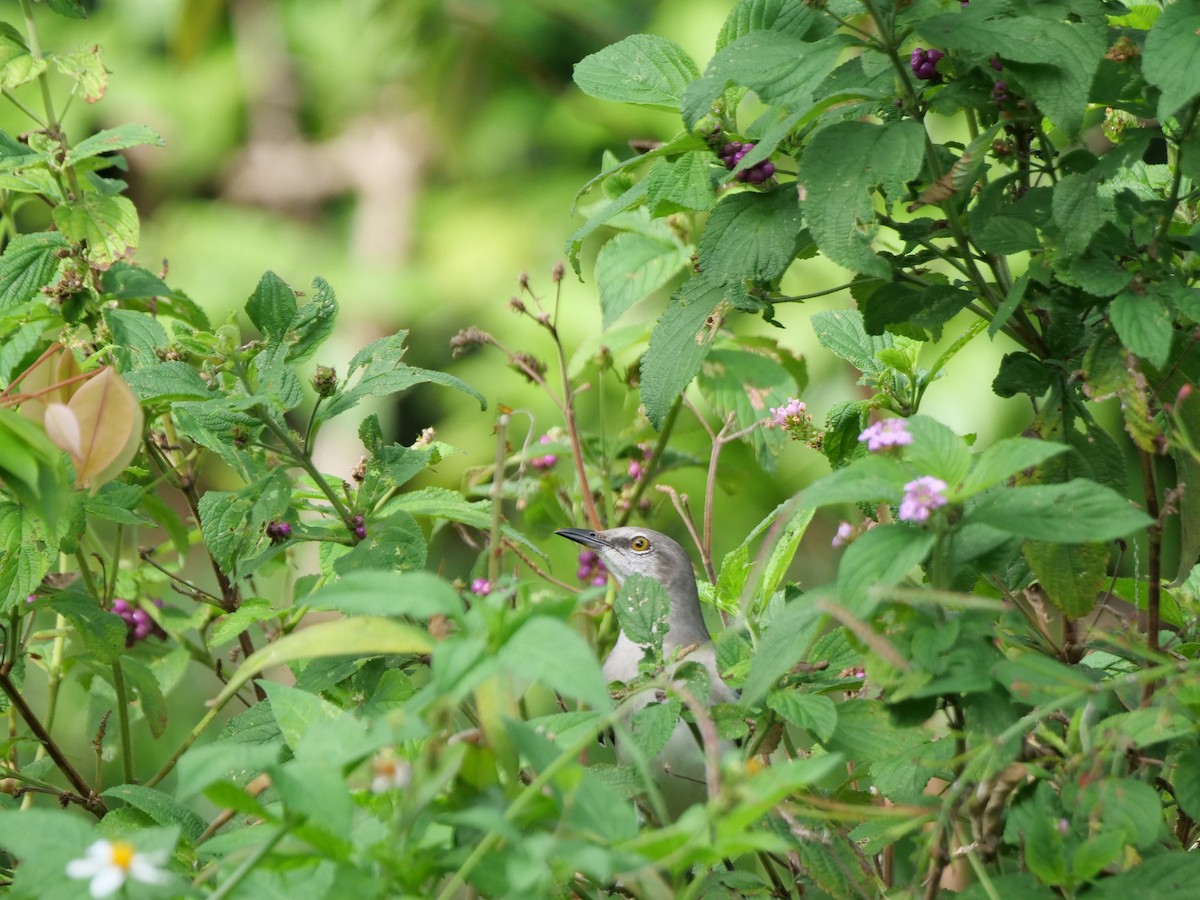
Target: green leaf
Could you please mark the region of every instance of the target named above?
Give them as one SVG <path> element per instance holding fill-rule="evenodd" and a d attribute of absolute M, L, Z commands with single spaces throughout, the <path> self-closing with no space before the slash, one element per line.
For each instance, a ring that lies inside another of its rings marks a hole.
<path fill-rule="evenodd" d="M 434 650 L 431 638 L 422 630 L 384 618 L 363 616 L 316 624 L 278 639 L 246 659 L 233 675 L 213 703 L 214 708 L 220 708 L 248 681 L 266 669 L 298 660 L 334 656 L 363 657 L 396 654 L 429 654 Z"/>
<path fill-rule="evenodd" d="M 108 83 L 107 71 L 103 62 L 99 45 L 92 45 L 91 47 L 62 55 L 55 55 L 52 60 L 59 71 L 75 81 L 80 93 L 88 103 L 94 103 L 102 99 L 106 91 Z M 157 141 L 148 141 L 161 145 L 163 141 L 156 135 Z M 68 160 L 75 161 L 73 156 L 69 153 Z M 126 126 L 138 128 L 143 126 Z"/>
<path fill-rule="evenodd" d="M 1126 498 L 1111 489 L 1084 479 L 1077 479 L 1061 484 L 1021 486 L 997 491 L 982 500 L 968 515 L 969 521 L 986 524 L 1026 539 L 1065 543 L 1082 543 L 1112 540 L 1149 526 L 1153 522 L 1148 515 L 1132 506 Z"/>
<path fill-rule="evenodd" d="M 866 445 L 859 441 L 859 436 L 868 425 L 870 408 L 870 400 L 840 402 L 831 406 L 826 419 L 821 451 L 829 461 L 832 468 L 838 469 L 867 454 Z"/>
<path fill-rule="evenodd" d="M 128 626 L 119 616 L 101 609 L 96 599 L 81 591 L 69 589 L 55 593 L 49 601 L 50 608 L 68 619 L 89 655 L 99 663 L 110 664 L 124 653 Z"/>
<path fill-rule="evenodd" d="M 268 766 L 278 761 L 281 749 L 275 744 L 254 745 L 242 743 L 219 742 L 191 747 L 180 759 L 176 769 L 177 777 L 175 792 L 178 797 L 184 798 L 196 795 L 215 782 L 224 781 L 239 785 L 244 784 Z"/>
<path fill-rule="evenodd" d="M 127 684 L 140 705 L 143 718 L 147 723 L 153 737 L 158 740 L 165 733 L 168 722 L 168 709 L 166 701 L 154 672 L 141 661 L 130 656 L 126 656 L 119 661 Z"/>
<path fill-rule="evenodd" d="M 253 623 L 271 619 L 279 615 L 281 611 L 273 608 L 269 600 L 262 598 L 246 598 L 236 610 L 218 617 L 214 622 L 208 638 L 208 644 L 212 647 L 220 647 L 234 640 Z"/>
<path fill-rule="evenodd" d="M 887 283 L 859 301 L 865 331 L 872 335 L 880 335 L 891 326 L 907 324 L 913 327 L 930 331 L 935 340 L 940 339 L 942 326 L 971 302 L 972 296 L 967 292 L 949 285 L 933 284 L 919 289 L 900 283 Z"/>
<path fill-rule="evenodd" d="M 714 154 L 707 146 L 701 150 L 680 154 L 677 158 L 661 160 L 652 167 L 646 177 L 646 192 L 645 203 L 652 216 L 656 218 L 683 211 L 701 211 L 711 208 L 716 198 L 714 186 Z"/>
<path fill-rule="evenodd" d="M 1171 781 L 1174 795 L 1182 811 L 1194 820 L 1200 819 L 1200 748 L 1189 742 L 1180 751 Z"/>
<path fill-rule="evenodd" d="M 1109 315 L 1114 327 L 1122 341 L 1131 351 L 1157 368 L 1163 368 L 1170 354 L 1174 319 L 1172 312 L 1153 294 L 1140 295 L 1130 291 L 1122 291 L 1109 306 Z"/>
<path fill-rule="evenodd" d="M 185 400 L 204 400 L 213 397 L 213 388 L 201 378 L 198 372 L 187 363 L 172 360 L 145 366 L 126 373 L 123 377 L 143 405 L 155 402 L 165 404 Z"/>
<path fill-rule="evenodd" d="M 848 362 L 865 374 L 878 374 L 883 370 L 876 356 L 883 350 L 892 346 L 893 342 L 891 335 L 869 336 L 865 330 L 862 315 L 856 310 L 832 310 L 813 314 L 810 319 L 814 332 L 822 346 Z"/>
<path fill-rule="evenodd" d="M 1101 543 L 1066 544 L 1030 541 L 1023 545 L 1022 552 L 1035 577 L 1040 583 L 1049 600 L 1068 617 L 1077 618 L 1087 614 L 1095 605 L 1108 578 L 1107 567 L 1110 556 L 1109 545 Z"/>
<path fill-rule="evenodd" d="M 821 742 L 827 742 L 835 731 L 837 724 L 837 707 L 830 698 L 822 694 L 802 693 L 795 690 L 774 691 L 768 698 L 768 706 L 788 722 L 809 731 Z"/>
<path fill-rule="evenodd" d="M 338 558 L 334 564 L 334 571 L 341 575 L 360 570 L 408 570 L 419 569 L 425 564 L 427 549 L 426 541 L 420 528 L 410 514 L 398 509 L 382 521 L 369 524 L 367 537 L 356 544 L 350 552 Z"/>
<path fill-rule="evenodd" d="M 105 790 L 101 796 L 107 799 L 118 800 L 144 813 L 157 823 L 164 826 L 179 826 L 184 836 L 189 840 L 194 841 L 205 831 L 206 823 L 200 816 L 164 792 L 136 784 L 124 784 Z"/>
<path fill-rule="evenodd" d="M 885 500 L 896 503 L 905 485 L 912 477 L 912 471 L 890 455 L 871 454 L 864 456 L 818 480 L 800 493 L 800 501 L 806 506 L 815 508 L 835 503 L 854 503 Z"/>
<path fill-rule="evenodd" d="M 645 760 L 653 760 L 666 746 L 679 722 L 681 702 L 672 698 L 665 702 L 652 703 L 637 711 L 630 719 L 629 730 L 633 741 Z"/>
<path fill-rule="evenodd" d="M 1069 134 L 1075 135 L 1082 125 L 1092 81 L 1101 63 L 1106 47 L 1103 21 L 1090 20 L 1069 24 L 1059 20 L 1030 16 L 1015 18 L 990 18 L 995 14 L 992 9 L 969 6 L 961 12 L 930 17 L 917 25 L 918 32 L 940 48 L 966 51 L 986 57 L 997 55 L 1016 76 L 1051 121 Z"/>
<path fill-rule="evenodd" d="M 667 284 L 690 264 L 690 251 L 677 243 L 631 232 L 618 235 L 604 244 L 596 258 L 595 275 L 599 289 L 603 328 L 607 329 L 637 302 Z"/>
<path fill-rule="evenodd" d="M 654 327 L 648 349 L 641 362 L 641 398 L 652 426 L 659 429 L 677 395 L 688 386 L 698 371 L 717 331 L 716 323 L 720 316 L 719 309 L 727 296 L 727 288 L 701 279 L 691 279 L 673 296 L 669 305 Z"/>
<path fill-rule="evenodd" d="M 382 508 L 389 514 L 395 510 L 402 510 L 414 516 L 428 516 L 460 522 L 478 528 L 489 528 L 492 520 L 492 502 L 488 500 L 469 501 L 461 493 L 446 488 L 428 487 L 399 494 Z"/>
<path fill-rule="evenodd" d="M 296 294 L 288 285 L 273 272 L 269 271 L 262 275 L 256 288 L 245 305 L 246 312 L 251 322 L 262 334 L 269 341 L 277 343 L 282 341 L 296 314 L 297 306 Z"/>
<path fill-rule="evenodd" d="M 697 381 L 698 386 L 716 413 L 723 418 L 732 412 L 735 416 L 735 426 L 738 430 L 747 429 L 766 418 L 770 408 L 783 406 L 789 398 L 800 393 L 796 381 L 778 359 L 768 354 L 747 350 L 718 348 L 711 351 L 703 362 Z M 757 428 L 747 438 L 754 447 L 759 465 L 770 475 L 775 471 L 775 455 L 782 451 L 787 439 L 779 429 Z"/>
<path fill-rule="evenodd" d="M 1124 872 L 1099 880 L 1089 887 L 1087 893 L 1089 900 L 1123 900 L 1144 895 L 1148 885 L 1153 885 L 1154 900 L 1189 900 L 1200 895 L 1200 859 L 1193 854 L 1176 852 L 1153 856 Z"/>
<path fill-rule="evenodd" d="M 677 111 L 686 85 L 701 74 L 695 64 L 683 49 L 671 41 L 655 35 L 637 33 L 586 57 L 574 66 L 574 82 L 585 94 L 605 100 L 657 107 L 669 111 Z"/>
<path fill-rule="evenodd" d="M 333 288 L 323 278 L 317 277 L 311 282 L 314 295 L 311 301 L 299 307 L 289 325 L 286 337 L 289 347 L 286 358 L 293 365 L 303 362 L 310 358 L 332 333 L 339 307 Z"/>
<path fill-rule="evenodd" d="M 630 575 L 624 581 L 613 604 L 621 629 L 630 640 L 639 645 L 653 647 L 657 656 L 661 656 L 663 639 L 667 628 L 667 616 L 671 605 L 665 587 L 658 580 L 642 575 Z"/>
<path fill-rule="evenodd" d="M 28 596 L 36 590 L 49 569 L 53 557 L 39 544 L 40 532 L 35 516 L 23 505 L 0 501 L 0 584 L 0 612 L 23 608 Z M 4 448 L 3 437 L 0 433 L 0 449 Z M 124 634 L 122 630 L 121 643 L 123 647 Z"/>
<path fill-rule="evenodd" d="M 922 167 L 925 134 L 921 125 L 911 120 L 902 120 L 886 125 L 876 125 L 858 121 L 839 122 L 825 127 L 814 134 L 799 162 L 798 182 L 803 199 L 801 206 L 818 247 L 834 262 L 858 273 L 883 278 L 889 278 L 891 266 L 872 251 L 871 244 L 875 231 L 874 193 L 879 186 L 890 202 L 898 201 L 907 191 L 906 183 L 918 175 Z"/>
<path fill-rule="evenodd" d="M 594 709 L 602 711 L 611 708 L 611 700 L 601 668 L 591 648 L 581 635 L 561 620 L 542 615 L 530 619 L 507 640 L 499 652 L 500 662 L 513 676 L 539 683 L 569 698 L 585 702 Z"/>
<path fill-rule="evenodd" d="M 833 31 L 833 25 L 817 8 L 793 3 L 788 0 L 740 0 L 723 24 L 717 38 L 716 45 L 718 50 L 741 37 L 756 31 L 770 31 L 802 38 L 812 39 Z"/>
<path fill-rule="evenodd" d="M 705 280 L 728 284 L 748 280 L 771 283 L 779 279 L 795 257 L 802 223 L 800 209 L 793 190 L 781 188 L 766 192 L 747 191 L 726 195 L 711 212 L 699 242 L 699 272 Z"/>
<path fill-rule="evenodd" d="M 117 127 L 96 132 L 78 143 L 68 151 L 65 165 L 72 166 L 85 159 L 134 146 L 150 144 L 162 147 L 165 141 L 152 129 L 143 125 L 128 123 Z"/>
<path fill-rule="evenodd" d="M 85 245 L 87 258 L 104 269 L 137 247 L 139 236 L 139 222 L 136 209 L 128 197 L 87 193 L 77 201 L 60 203 L 52 211 L 54 223 L 71 243 Z"/>
<path fill-rule="evenodd" d="M 294 753 L 312 729 L 320 725 L 336 722 L 343 714 L 339 707 L 314 693 L 289 685 L 265 681 L 262 686 L 270 702 L 271 709 L 286 744 Z"/>
<path fill-rule="evenodd" d="M 462 599 L 449 583 L 432 573 L 420 571 L 408 572 L 363 570 L 348 573 L 305 598 L 305 604 L 315 609 L 333 609 L 348 615 L 372 615 L 405 616 L 426 620 L 435 615 L 443 615 L 461 621 L 464 611 Z"/>
<path fill-rule="evenodd" d="M 1193 3 L 1184 2 L 1166 5 L 1146 37 L 1143 51 L 1142 72 L 1146 80 L 1160 89 L 1158 117 L 1164 119 L 1174 114 L 1185 104 L 1200 95 L 1200 43 L 1195 38 L 1200 32 L 1200 9 Z"/>
<path fill-rule="evenodd" d="M 1052 382 L 1052 373 L 1043 363 L 1031 354 L 1022 351 L 1007 354 L 1002 358 L 999 371 L 992 384 L 993 392 L 1002 397 L 1012 397 L 1019 393 L 1026 393 L 1035 398 L 1042 396 L 1049 388 Z"/>
<path fill-rule="evenodd" d="M 703 78 L 690 85 L 682 104 L 685 111 L 685 121 L 691 128 L 731 82 L 754 90 L 763 103 L 791 111 L 803 111 L 812 106 L 815 92 L 827 78 L 845 44 L 843 39 L 835 38 L 809 43 L 795 36 L 771 30 L 755 30 L 720 48 L 707 67 Z"/>
<path fill-rule="evenodd" d="M 19 235 L 11 239 L 0 258 L 0 311 L 6 311 L 34 299 L 42 288 L 51 282 L 58 270 L 60 263 L 58 253 L 69 246 L 62 235 L 56 232 L 40 232 L 35 234 Z"/>
<path fill-rule="evenodd" d="M 1035 652 L 1024 652 L 1012 659 L 1006 659 L 993 666 L 992 673 L 995 679 L 1004 686 L 1015 699 L 1031 707 L 1056 703 L 1069 696 L 1090 690 L 1095 683 L 1086 668 L 1068 666 L 1057 660 Z"/>
<path fill-rule="evenodd" d="M 811 507 L 802 507 L 787 501 L 776 509 L 776 513 L 787 512 L 787 518 L 782 520 L 782 529 L 777 526 L 770 532 L 778 536 L 762 569 L 762 578 L 756 589 L 756 598 L 760 604 L 765 604 L 779 587 L 796 554 L 797 549 L 815 512 Z M 775 512 L 767 520 L 775 521 Z"/>
<path fill-rule="evenodd" d="M 158 366 L 160 362 L 156 350 L 167 345 L 168 339 L 165 329 L 153 316 L 140 312 L 115 308 L 104 310 L 104 319 L 112 334 L 112 347 L 118 370 L 123 374 L 148 366 Z"/>
<path fill-rule="evenodd" d="M 1034 467 L 1049 459 L 1070 449 L 1068 445 L 1054 442 L 1021 437 L 1003 438 L 975 457 L 971 470 L 957 493 L 960 498 L 967 498 L 999 484 L 1021 471 Z"/>
<path fill-rule="evenodd" d="M 0 87 L 7 89 L 20 86 L 38 77 L 46 68 L 46 60 L 42 58 L 35 58 L 30 52 L 19 32 L 7 23 L 0 23 L 4 26 L 0 31 Z"/>
<path fill-rule="evenodd" d="M 788 603 L 773 619 L 760 639 L 751 660 L 750 670 L 742 689 L 742 704 L 752 707 L 772 688 L 777 680 L 791 669 L 796 662 L 806 658 L 810 647 L 827 619 L 809 596 Z"/>
<path fill-rule="evenodd" d="M 565 246 L 566 253 L 576 274 L 580 274 L 579 255 L 584 242 L 589 235 L 618 215 L 643 202 L 647 195 L 649 187 L 647 180 L 639 180 L 618 197 L 614 199 L 588 218 L 588 220 L 570 235 Z"/>
<path fill-rule="evenodd" d="M 1104 211 L 1098 192 L 1095 179 L 1084 174 L 1072 173 L 1060 179 L 1054 188 L 1052 209 L 1055 223 L 1061 231 L 1063 248 L 1070 253 L 1078 253 L 1086 247 L 1093 236 L 1105 222 Z"/>
<path fill-rule="evenodd" d="M 907 428 L 914 441 L 904 450 L 905 459 L 922 475 L 933 475 L 946 482 L 950 495 L 957 495 L 961 484 L 970 466 L 971 455 L 965 441 L 946 426 L 934 419 L 923 415 L 916 415 L 906 420 Z"/>
<path fill-rule="evenodd" d="M 871 594 L 871 589 L 878 586 L 892 586 L 901 582 L 913 569 L 924 561 L 932 549 L 936 538 L 932 532 L 900 524 L 888 524 L 869 529 L 848 546 L 838 567 L 837 584 L 840 605 L 859 618 L 868 617 L 879 603 Z"/>

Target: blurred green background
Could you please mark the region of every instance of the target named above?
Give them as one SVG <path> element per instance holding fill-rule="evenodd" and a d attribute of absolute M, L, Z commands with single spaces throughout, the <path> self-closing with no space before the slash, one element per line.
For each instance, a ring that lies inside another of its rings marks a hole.
<path fill-rule="evenodd" d="M 468 470 L 492 460 L 494 411 L 499 403 L 531 412 L 534 436 L 561 422 L 552 404 L 489 350 L 451 361 L 448 339 L 469 324 L 494 333 L 508 346 L 552 359 L 544 333 L 507 310 L 521 271 L 529 272 L 534 291 L 553 299 L 549 274 L 578 218 L 570 214 L 574 193 L 598 169 L 604 149 L 627 157 L 629 139 L 667 139 L 680 129 L 672 115 L 594 101 L 572 87 L 573 63 L 632 32 L 652 32 L 674 39 L 703 67 L 732 0 L 618 0 L 515 2 L 508 0 L 141 0 L 94 3 L 88 21 L 69 21 L 35 6 L 44 50 L 64 52 L 99 43 L 111 74 L 107 96 L 96 106 L 73 101 L 66 121 L 70 139 L 126 122 L 145 123 L 163 135 L 167 146 L 129 151 L 129 192 L 143 216 L 139 261 L 203 304 L 216 322 L 239 310 L 266 268 L 303 290 L 317 274 L 332 283 L 344 310 L 330 351 L 314 362 L 341 367 L 366 342 L 398 328 L 410 328 L 408 363 L 453 372 L 485 392 L 492 407 L 485 413 L 463 395 L 437 387 L 418 388 L 381 414 L 392 437 L 408 444 L 427 425 L 466 452 L 443 462 L 433 478 L 457 488 Z M 818 453 L 792 443 L 773 477 L 762 475 L 745 446 L 729 448 L 723 458 L 731 482 L 717 500 L 717 560 L 769 510 L 826 469 Z M 980 392 L 980 377 L 990 379 L 1005 346 L 978 341 L 928 393 L 924 411 L 985 440 L 1020 428 L 1028 408 Z M 780 331 L 749 317 L 733 323 L 739 331 L 767 334 L 808 358 L 809 385 L 804 398 L 819 425 L 832 402 L 857 396 L 849 368 L 818 348 L 807 320 L 813 311 L 852 303 L 843 292 L 810 304 L 779 307 Z M 637 431 L 637 404 L 612 373 L 580 399 L 583 425 L 611 436 Z M 584 282 L 564 280 L 560 324 L 569 352 L 597 332 L 601 320 L 589 260 L 600 240 L 593 239 L 585 252 Z M 794 574 L 811 587 L 833 572 L 829 544 L 836 517 L 815 521 Z M 351 421 L 324 435 L 320 463 L 328 472 L 346 475 L 361 453 Z M 844 283 L 847 274 L 819 259 L 796 263 L 783 288 L 793 294 Z M 685 413 L 678 446 L 707 461 L 707 436 Z M 669 476 L 700 511 L 704 473 L 699 467 Z M 680 532 L 667 499 L 653 492 L 655 522 Z M 31 124 L 6 104 L 2 126 L 17 133 Z M 666 294 L 643 304 L 627 318 L 654 319 Z M 530 419 L 520 416 L 509 439 L 519 447 Z M 543 541 L 566 565 L 571 549 Z M 615 368 L 622 372 L 636 357 L 626 355 Z M 966 322 L 956 322 L 946 332 L 951 340 Z"/>

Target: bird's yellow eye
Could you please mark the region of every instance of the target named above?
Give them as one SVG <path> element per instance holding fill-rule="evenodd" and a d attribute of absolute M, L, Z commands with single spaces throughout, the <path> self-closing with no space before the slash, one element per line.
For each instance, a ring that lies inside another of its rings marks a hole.
<path fill-rule="evenodd" d="M 650 541 L 644 536 L 638 535 L 631 539 L 630 548 L 637 552 L 644 552 L 650 549 Z"/>

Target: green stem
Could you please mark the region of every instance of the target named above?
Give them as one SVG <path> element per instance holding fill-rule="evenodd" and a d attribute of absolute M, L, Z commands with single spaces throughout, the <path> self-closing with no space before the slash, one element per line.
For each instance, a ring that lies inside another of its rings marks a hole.
<path fill-rule="evenodd" d="M 258 846 L 250 856 L 245 859 L 231 875 L 228 880 L 215 889 L 209 896 L 210 900 L 222 900 L 230 895 L 240 883 L 270 852 L 290 831 L 292 826 L 285 822 L 279 826 L 271 836 L 262 844 Z"/>
<path fill-rule="evenodd" d="M 621 513 L 617 521 L 618 526 L 626 525 L 645 491 L 661 467 L 662 460 L 683 403 L 683 395 L 681 392 L 673 402 L 665 418 L 656 443 L 652 451 L 649 465 L 635 485 L 634 490 L 629 499 L 629 504 Z"/>
<path fill-rule="evenodd" d="M 505 463 L 505 451 L 507 444 L 507 429 L 510 417 L 505 407 L 501 407 L 501 411 L 497 418 L 496 427 L 495 469 L 493 475 L 491 489 L 491 498 L 492 504 L 488 551 L 488 582 L 494 586 L 498 578 L 502 551 L 501 536 Z"/>
<path fill-rule="evenodd" d="M 119 657 L 112 664 L 113 685 L 116 696 L 119 734 L 122 756 L 122 772 L 124 783 L 129 784 L 133 783 L 133 754 L 128 711 L 128 696 Z"/>
<path fill-rule="evenodd" d="M 144 784 L 148 787 L 153 787 L 160 783 L 173 769 L 182 755 L 190 748 L 203 732 L 214 722 L 224 704 L 211 708 L 194 727 L 178 749 L 169 757 L 160 770 Z"/>
<path fill-rule="evenodd" d="M 1183 168 L 1181 160 L 1177 158 L 1167 202 L 1167 208 L 1151 243 L 1148 255 L 1152 258 L 1158 258 L 1169 231 L 1179 199 L 1183 176 Z M 1184 146 L 1197 122 L 1197 118 L 1200 113 L 1200 100 L 1194 100 L 1188 107 L 1180 121 L 1181 127 L 1178 142 L 1180 153 L 1184 152 Z"/>
<path fill-rule="evenodd" d="M 42 128 L 47 127 L 45 122 L 29 107 L 14 94 L 9 89 L 5 88 L 0 93 L 10 102 L 29 117 Z"/>
<path fill-rule="evenodd" d="M 251 409 L 267 429 L 282 444 L 293 461 L 307 472 L 318 488 L 330 502 L 343 521 L 349 524 L 352 519 L 351 512 L 339 495 L 331 487 L 325 477 L 314 465 L 309 454 L 293 439 L 287 429 L 279 425 L 272 417 L 267 409 L 260 404 Z"/>

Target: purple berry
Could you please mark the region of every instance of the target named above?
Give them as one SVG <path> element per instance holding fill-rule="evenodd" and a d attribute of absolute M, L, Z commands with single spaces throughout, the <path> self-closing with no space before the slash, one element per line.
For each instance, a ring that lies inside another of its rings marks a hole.
<path fill-rule="evenodd" d="M 131 611 L 128 603 L 126 600 L 118 598 L 113 601 L 112 612 L 124 617 Z"/>
<path fill-rule="evenodd" d="M 352 524 L 355 528 L 363 526 L 365 522 L 365 520 L 362 514 L 355 514 L 352 519 Z"/>
<path fill-rule="evenodd" d="M 993 69 L 997 71 L 1003 71 L 1003 64 L 1001 60 L 998 56 L 993 56 L 990 61 L 990 64 Z"/>
<path fill-rule="evenodd" d="M 367 530 L 364 525 L 359 525 L 354 528 L 354 534 L 357 539 L 362 540 L 367 536 Z"/>

